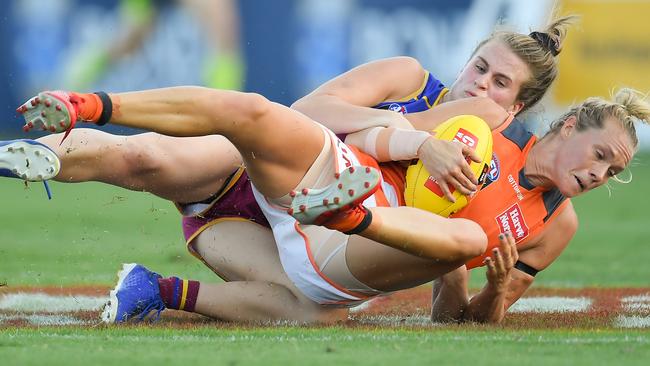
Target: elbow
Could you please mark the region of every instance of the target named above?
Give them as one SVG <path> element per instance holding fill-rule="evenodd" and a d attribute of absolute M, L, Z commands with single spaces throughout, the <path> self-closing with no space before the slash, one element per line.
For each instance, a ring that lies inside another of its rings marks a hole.
<path fill-rule="evenodd" d="M 493 112 L 499 110 L 503 111 L 504 109 L 492 99 L 488 97 L 476 97 L 471 101 L 477 105 L 482 110 L 484 110 L 488 112 Z"/>
<path fill-rule="evenodd" d="M 407 70 L 411 73 L 420 73 L 424 74 L 425 70 L 420 62 L 416 58 L 409 56 L 398 56 L 394 58 L 400 63 L 400 68 L 403 70 Z"/>
<path fill-rule="evenodd" d="M 331 94 L 320 92 L 314 92 L 310 94 L 299 99 L 292 104 L 291 104 L 290 108 L 298 111 L 309 116 L 315 109 L 321 108 L 325 105 L 330 101 L 339 98 Z"/>
<path fill-rule="evenodd" d="M 487 97 L 476 97 L 473 102 L 476 103 L 475 107 L 476 110 L 480 111 L 478 115 L 481 118 L 493 129 L 499 126 L 509 117 L 509 113 L 501 106 L 491 99 Z"/>

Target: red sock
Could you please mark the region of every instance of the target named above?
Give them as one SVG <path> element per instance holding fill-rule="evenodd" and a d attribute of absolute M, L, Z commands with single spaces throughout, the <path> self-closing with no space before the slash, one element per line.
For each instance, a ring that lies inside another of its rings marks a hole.
<path fill-rule="evenodd" d="M 180 279 L 176 277 L 170 277 L 168 278 L 160 278 L 158 281 L 160 291 L 160 295 L 166 307 L 170 309 L 185 310 L 183 311 L 193 312 L 195 307 L 200 285 L 200 282 Z"/>
<path fill-rule="evenodd" d="M 71 103 L 75 104 L 77 108 L 79 118 L 84 121 L 92 122 L 94 123 L 98 122 L 103 110 L 103 104 L 99 96 L 95 94 L 89 93 L 80 93 L 70 92 L 71 97 L 70 99 Z"/>
<path fill-rule="evenodd" d="M 357 234 L 368 228 L 372 221 L 372 213 L 362 205 L 358 205 L 351 209 L 340 212 L 327 219 L 322 225 L 330 229 L 339 231 L 349 235 Z"/>

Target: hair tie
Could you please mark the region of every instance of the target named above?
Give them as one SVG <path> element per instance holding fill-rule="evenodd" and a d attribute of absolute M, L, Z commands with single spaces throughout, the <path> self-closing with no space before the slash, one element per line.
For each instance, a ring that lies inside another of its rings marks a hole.
<path fill-rule="evenodd" d="M 540 46 L 545 49 L 549 51 L 553 56 L 557 56 L 559 53 L 559 46 L 558 42 L 551 37 L 548 33 L 534 31 L 529 34 L 530 37 L 537 41 Z"/>

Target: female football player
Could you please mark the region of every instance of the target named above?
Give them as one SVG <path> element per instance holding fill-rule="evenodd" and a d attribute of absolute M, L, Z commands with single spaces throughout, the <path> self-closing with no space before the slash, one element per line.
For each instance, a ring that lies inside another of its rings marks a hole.
<path fill-rule="evenodd" d="M 499 70 L 499 62 L 493 62 L 494 57 L 503 54 L 503 49 L 499 49 L 499 46 L 504 47 L 498 41 L 496 45 L 488 43 L 479 48 L 472 61 L 468 65 L 472 70 L 479 74 L 486 74 L 489 76 L 484 76 L 482 81 L 480 78 L 474 80 L 476 83 L 470 91 L 469 86 L 471 85 L 464 85 L 457 83 L 452 88 L 452 93 L 449 94 L 454 96 L 454 90 L 457 90 L 456 94 L 467 96 L 479 95 L 482 93 L 486 93 L 491 96 L 490 93 L 494 94 L 494 93 L 499 91 L 498 87 L 502 89 L 516 90 L 523 84 L 522 79 L 516 77 L 520 75 L 513 75 L 509 69 L 505 72 Z M 520 103 L 517 107 L 513 102 L 510 111 L 515 112 L 526 104 Z M 540 42 L 538 39 L 527 37 L 529 40 L 528 45 L 533 41 L 538 48 Z M 428 102 L 432 104 L 436 103 L 428 101 L 425 97 L 420 99 L 420 104 L 424 105 Z M 540 98 L 541 94 L 537 93 L 531 100 L 531 104 Z M 396 63 L 399 62 L 403 64 L 407 62 L 412 62 L 409 60 L 400 59 L 402 60 L 392 60 Z M 547 74 L 543 75 L 549 80 L 553 79 L 554 75 Z M 407 108 L 413 107 L 413 105 L 418 103 L 412 103 L 408 106 L 407 103 L 401 103 L 403 107 L 407 104 Z M 361 74 L 365 70 L 361 69 L 357 70 L 357 74 Z M 121 110 L 124 114 L 124 101 L 122 101 L 122 108 Z M 525 93 L 518 93 L 529 98 L 531 97 Z M 516 69 L 520 65 L 514 64 L 516 65 L 511 65 Z M 553 53 L 552 48 L 551 51 L 546 50 L 546 53 Z M 345 76 L 347 77 L 356 75 L 352 72 L 350 75 Z M 396 118 L 394 113 L 389 118 Z M 390 94 L 385 98 L 390 100 Z M 463 74 L 467 74 L 467 67 Z M 460 88 L 461 87 L 465 87 L 468 88 L 464 90 Z M 537 78 L 543 79 L 538 74 Z M 297 104 L 305 104 L 304 101 Z M 462 82 L 462 77 L 458 79 Z M 421 96 L 426 91 L 422 91 Z M 389 117 L 384 117 L 387 121 Z M 338 79 L 343 81 L 345 78 Z M 547 45 L 548 43 L 548 39 L 546 39 Z M 461 86 L 454 89 L 458 85 Z M 379 112 L 375 115 L 379 116 Z M 558 51 L 556 48 L 554 52 Z M 435 111 L 434 108 L 431 112 Z M 543 38 L 541 42 L 544 42 Z M 520 89 L 524 91 L 524 88 Z M 439 93 L 440 95 L 445 93 Z M 547 54 L 547 59 L 549 58 Z M 461 90 L 459 93 L 458 90 Z M 387 116 L 389 115 L 384 113 Z M 550 57 L 551 61 L 552 57 Z"/>

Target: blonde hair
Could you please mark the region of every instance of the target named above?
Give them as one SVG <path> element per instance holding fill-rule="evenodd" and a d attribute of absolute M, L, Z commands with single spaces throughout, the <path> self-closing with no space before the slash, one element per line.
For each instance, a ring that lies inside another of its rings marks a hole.
<path fill-rule="evenodd" d="M 571 15 L 552 20 L 543 31 L 536 31 L 526 34 L 502 30 L 498 30 L 478 45 L 472 55 L 476 53 L 479 49 L 490 41 L 497 40 L 502 42 L 528 66 L 531 76 L 521 87 L 516 99 L 524 104 L 521 112 L 533 106 L 540 101 L 557 76 L 558 70 L 556 57 L 561 51 L 569 26 L 577 22 L 578 16 Z"/>
<path fill-rule="evenodd" d="M 615 93 L 613 97 L 613 101 L 608 101 L 602 98 L 596 97 L 589 98 L 579 105 L 573 108 L 559 118 L 552 122 L 549 130 L 546 135 L 557 133 L 562 127 L 567 118 L 574 116 L 576 117 L 576 128 L 579 132 L 589 128 L 603 128 L 605 120 L 612 117 L 618 122 L 623 130 L 626 131 L 632 142 L 635 149 L 638 145 L 638 139 L 634 123 L 637 122 L 646 124 L 650 124 L 650 105 L 647 100 L 647 96 L 631 88 L 622 88 Z"/>
<path fill-rule="evenodd" d="M 573 108 L 553 122 L 552 122 L 549 130 L 544 137 L 558 133 L 568 118 L 574 116 L 576 117 L 576 127 L 577 131 L 581 131 L 591 128 L 603 128 L 606 120 L 613 118 L 628 135 L 632 141 L 635 151 L 638 146 L 638 138 L 636 133 L 635 122 L 645 124 L 650 124 L 650 104 L 648 101 L 648 96 L 630 88 L 622 88 L 613 95 L 613 101 L 608 101 L 602 98 L 596 97 L 589 98 L 579 105 Z M 629 183 L 632 179 L 625 180 L 615 177 L 616 180 L 622 183 Z"/>

